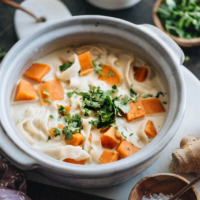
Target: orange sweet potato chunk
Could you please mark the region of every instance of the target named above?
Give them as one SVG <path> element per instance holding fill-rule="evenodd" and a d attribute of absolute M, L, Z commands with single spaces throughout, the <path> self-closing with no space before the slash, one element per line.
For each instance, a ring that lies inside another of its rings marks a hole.
<path fill-rule="evenodd" d="M 80 76 L 85 76 L 92 72 L 93 71 L 94 71 L 93 67 L 92 69 L 88 69 L 80 73 Z"/>
<path fill-rule="evenodd" d="M 52 80 L 51 80 L 45 83 L 43 83 L 37 86 L 37 89 L 42 102 L 43 106 L 45 106 L 50 103 L 48 102 L 43 101 L 46 99 L 50 99 L 52 101 L 58 100 L 62 100 L 64 97 L 64 90 L 61 83 L 58 79 L 54 79 Z M 51 94 L 49 96 L 43 93 L 44 89 L 47 93 Z"/>
<path fill-rule="evenodd" d="M 42 79 L 51 69 L 51 67 L 49 65 L 45 64 L 37 63 L 33 63 L 25 72 L 23 75 L 26 77 L 31 79 L 39 83 L 40 83 Z"/>
<path fill-rule="evenodd" d="M 65 142 L 70 145 L 77 146 L 81 145 L 83 141 L 83 137 L 82 134 L 78 133 L 74 133 L 76 134 L 73 134 L 73 139 L 71 140 L 69 140 L 65 138 Z"/>
<path fill-rule="evenodd" d="M 116 85 L 119 86 L 121 82 L 121 78 L 122 80 L 121 76 L 118 71 L 110 66 L 106 65 L 103 65 L 102 68 L 102 70 L 100 70 L 104 73 L 104 77 L 103 75 L 99 75 L 99 77 L 98 78 L 103 81 L 112 86 Z"/>
<path fill-rule="evenodd" d="M 165 109 L 162 104 L 158 98 L 152 98 L 150 99 L 142 99 L 141 101 L 144 108 L 146 114 L 150 114 L 159 113 L 165 112 Z"/>
<path fill-rule="evenodd" d="M 15 101 L 27 100 L 31 100 L 36 99 L 37 95 L 37 93 L 35 89 L 33 84 L 25 80 L 21 79 L 21 80 L 17 87 L 15 97 Z"/>
<path fill-rule="evenodd" d="M 51 80 L 45 83 L 49 83 L 50 87 L 50 99 L 53 101 L 57 100 L 61 100 L 64 99 L 64 90 L 62 85 L 60 81 L 61 80 L 56 79 L 52 79 L 54 80 Z"/>
<path fill-rule="evenodd" d="M 124 139 L 119 145 L 116 150 L 122 158 L 125 158 L 131 155 L 136 153 L 138 150 L 137 151 L 136 147 L 133 146 L 133 144 Z"/>
<path fill-rule="evenodd" d="M 65 110 L 67 111 L 68 114 L 70 112 L 71 108 L 70 106 L 65 106 Z M 61 106 L 57 104 L 58 110 L 60 107 Z M 65 116 L 67 114 L 62 114 Z"/>
<path fill-rule="evenodd" d="M 82 72 L 86 71 L 90 69 L 93 69 L 93 66 L 91 56 L 89 51 L 85 52 L 79 55 L 78 57 L 81 68 L 80 72 L 81 71 Z M 89 72 L 89 73 L 93 71 L 93 70 Z"/>
<path fill-rule="evenodd" d="M 119 153 L 117 152 L 107 150 L 103 151 L 103 152 L 100 157 L 99 160 L 100 163 L 103 164 L 114 162 L 120 159 Z"/>
<path fill-rule="evenodd" d="M 129 103 L 130 109 L 130 110 L 126 115 L 127 121 L 131 121 L 145 116 L 145 112 L 141 101 L 136 101 L 138 102 L 131 102 Z"/>
<path fill-rule="evenodd" d="M 111 149 L 115 148 L 120 142 L 122 137 L 120 133 L 116 131 L 117 130 L 113 127 L 110 127 L 112 128 L 108 128 L 110 129 L 100 137 L 101 143 L 103 147 Z"/>
<path fill-rule="evenodd" d="M 64 159 L 63 161 L 69 163 L 83 165 L 85 165 L 86 161 L 86 159 L 78 161 L 77 161 L 73 159 L 67 158 L 68 159 Z"/>
<path fill-rule="evenodd" d="M 155 137 L 157 134 L 155 127 L 152 121 L 150 120 L 148 120 L 145 127 L 144 132 L 145 132 L 147 136 L 151 137 Z"/>
<path fill-rule="evenodd" d="M 136 67 L 134 68 L 135 70 L 135 79 L 139 82 L 144 82 L 147 77 L 148 73 L 148 68 L 144 67 Z"/>
<path fill-rule="evenodd" d="M 43 100 L 47 99 L 50 99 L 50 95 L 49 96 L 43 93 L 44 90 L 48 93 L 50 94 L 50 86 L 49 83 L 45 82 L 47 83 L 43 83 L 37 86 L 37 89 L 41 100 L 44 107 L 45 106 L 47 105 L 51 102 L 45 101 Z"/>

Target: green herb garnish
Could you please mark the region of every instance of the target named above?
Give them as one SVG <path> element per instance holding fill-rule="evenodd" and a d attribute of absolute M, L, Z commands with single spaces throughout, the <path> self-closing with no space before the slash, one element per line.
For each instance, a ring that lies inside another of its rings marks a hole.
<path fill-rule="evenodd" d="M 73 138 L 73 134 L 78 132 L 79 134 L 82 128 L 82 123 L 81 116 L 79 114 L 75 114 L 71 117 L 69 113 L 67 121 L 68 125 L 63 128 L 62 133 L 65 134 L 65 138 L 69 140 L 72 140 Z"/>
<path fill-rule="evenodd" d="M 166 31 L 173 35 L 177 36 L 181 38 L 195 38 L 200 36 L 200 14 L 199 16 L 200 11 L 200 7 L 199 0 L 165 0 L 160 5 L 157 11 L 158 15 L 162 21 L 164 27 Z"/>
<path fill-rule="evenodd" d="M 59 116 L 58 119 L 58 121 L 62 121 L 62 116 Z"/>
<path fill-rule="evenodd" d="M 50 99 L 44 99 L 44 102 L 47 102 L 52 103 L 52 100 Z"/>
<path fill-rule="evenodd" d="M 67 94 L 67 95 L 71 97 L 75 94 L 81 96 L 82 96 L 82 105 L 83 109 L 85 109 L 87 115 L 87 111 L 86 109 L 94 111 L 97 118 L 95 120 L 91 120 L 89 123 L 98 128 L 108 128 L 112 126 L 114 127 L 113 123 L 114 124 L 116 120 L 116 116 L 122 116 L 122 113 L 126 114 L 130 109 L 129 102 L 133 101 L 137 101 L 138 94 L 137 94 L 133 91 L 130 92 L 130 96 L 126 95 L 122 98 L 121 96 L 118 96 L 112 99 L 111 97 L 114 93 L 118 92 L 117 86 L 115 85 L 113 86 L 111 90 L 104 91 L 99 88 L 101 87 L 96 87 L 96 88 L 90 85 L 90 88 L 88 92 L 79 92 L 75 90 L 74 91 Z"/>
<path fill-rule="evenodd" d="M 163 104 L 167 104 L 166 100 L 165 102 L 164 100 Z"/>
<path fill-rule="evenodd" d="M 116 75 L 114 74 L 111 70 L 108 74 L 109 77 L 114 76 Z"/>
<path fill-rule="evenodd" d="M 49 115 L 49 118 L 53 119 L 54 118 L 53 115 Z"/>
<path fill-rule="evenodd" d="M 47 89 L 43 89 L 43 94 L 47 95 L 47 96 L 51 95 L 45 90 Z"/>
<path fill-rule="evenodd" d="M 83 136 L 83 141 L 85 141 L 85 138 Z"/>
<path fill-rule="evenodd" d="M 60 71 L 62 72 L 66 70 L 71 67 L 74 63 L 75 62 L 69 62 L 64 64 L 59 66 Z"/>
<path fill-rule="evenodd" d="M 153 95 L 151 94 L 147 94 L 142 97 L 144 98 L 153 97 Z"/>
<path fill-rule="evenodd" d="M 60 106 L 59 110 L 58 108 L 58 113 L 62 115 L 64 115 L 68 112 L 65 110 L 65 106 L 61 105 Z"/>
<path fill-rule="evenodd" d="M 95 72 L 100 75 L 105 76 L 103 72 L 102 73 L 101 69 L 103 65 L 101 64 L 97 65 L 96 61 L 100 59 L 101 58 L 101 54 L 99 54 L 97 58 L 94 60 L 92 62 Z"/>
<path fill-rule="evenodd" d="M 55 137 L 60 136 L 62 132 L 60 129 L 56 128 L 54 128 L 53 132 Z"/>
<path fill-rule="evenodd" d="M 121 134 L 123 137 L 123 138 L 127 139 L 127 135 L 126 137 L 122 131 Z"/>
<path fill-rule="evenodd" d="M 16 123 L 17 126 L 21 121 L 22 120 L 18 120 Z"/>
<path fill-rule="evenodd" d="M 52 139 L 51 138 L 49 135 L 46 142 L 47 142 Z"/>
<path fill-rule="evenodd" d="M 159 97 L 161 94 L 164 98 L 164 93 L 160 91 L 160 92 L 157 93 L 156 98 L 160 98 Z"/>
<path fill-rule="evenodd" d="M 128 136 L 132 136 L 134 134 L 132 133 Z"/>

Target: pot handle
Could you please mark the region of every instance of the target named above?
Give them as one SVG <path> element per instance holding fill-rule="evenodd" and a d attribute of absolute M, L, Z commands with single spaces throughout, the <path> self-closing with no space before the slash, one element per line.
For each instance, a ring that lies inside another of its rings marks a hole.
<path fill-rule="evenodd" d="M 17 167 L 23 170 L 28 170 L 33 169 L 38 167 L 36 160 L 35 160 L 29 156 L 17 147 L 10 139 L 4 131 L 0 124 L 0 150 L 6 157 L 11 162 Z"/>
<path fill-rule="evenodd" d="M 172 39 L 165 33 L 156 27 L 152 25 L 144 24 L 142 25 L 140 25 L 143 30 L 148 31 L 148 34 L 152 34 L 150 35 L 155 38 L 155 39 L 160 41 L 165 47 L 165 48 L 169 49 L 169 52 L 174 52 L 172 53 L 172 57 L 174 57 L 176 61 L 180 65 L 182 65 L 185 59 L 184 53 L 183 52 L 181 48 L 175 43 L 173 39 Z"/>

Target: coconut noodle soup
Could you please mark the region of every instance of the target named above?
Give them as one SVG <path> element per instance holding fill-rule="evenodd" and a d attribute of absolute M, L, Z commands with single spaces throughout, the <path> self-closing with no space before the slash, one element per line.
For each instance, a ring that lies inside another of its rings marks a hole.
<path fill-rule="evenodd" d="M 34 148 L 49 156 L 61 161 L 77 164 L 104 164 L 116 161 L 125 158 L 134 154 L 147 145 L 158 134 L 164 123 L 167 115 L 168 105 L 168 97 L 167 90 L 160 75 L 157 71 L 153 71 L 151 67 L 133 55 L 133 53 L 100 45 L 93 46 L 83 46 L 75 49 L 70 47 L 56 51 L 46 56 L 34 63 L 26 70 L 14 89 L 13 96 L 11 99 L 11 108 L 12 116 L 18 130 L 26 141 L 31 144 Z"/>

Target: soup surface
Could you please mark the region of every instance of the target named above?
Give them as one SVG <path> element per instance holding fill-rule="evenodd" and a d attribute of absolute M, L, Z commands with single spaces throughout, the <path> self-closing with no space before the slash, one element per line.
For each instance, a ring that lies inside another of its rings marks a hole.
<path fill-rule="evenodd" d="M 11 108 L 12 116 L 18 130 L 26 141 L 31 144 L 34 148 L 55 159 L 70 163 L 87 165 L 92 164 L 104 164 L 123 159 L 136 153 L 147 145 L 158 134 L 164 123 L 167 115 L 168 107 L 168 93 L 160 74 L 138 58 L 131 52 L 127 52 L 120 49 L 116 49 L 101 45 L 85 46 L 77 48 L 68 47 L 54 52 L 46 56 L 34 63 L 26 70 L 14 89 L 13 95 L 11 99 Z"/>

